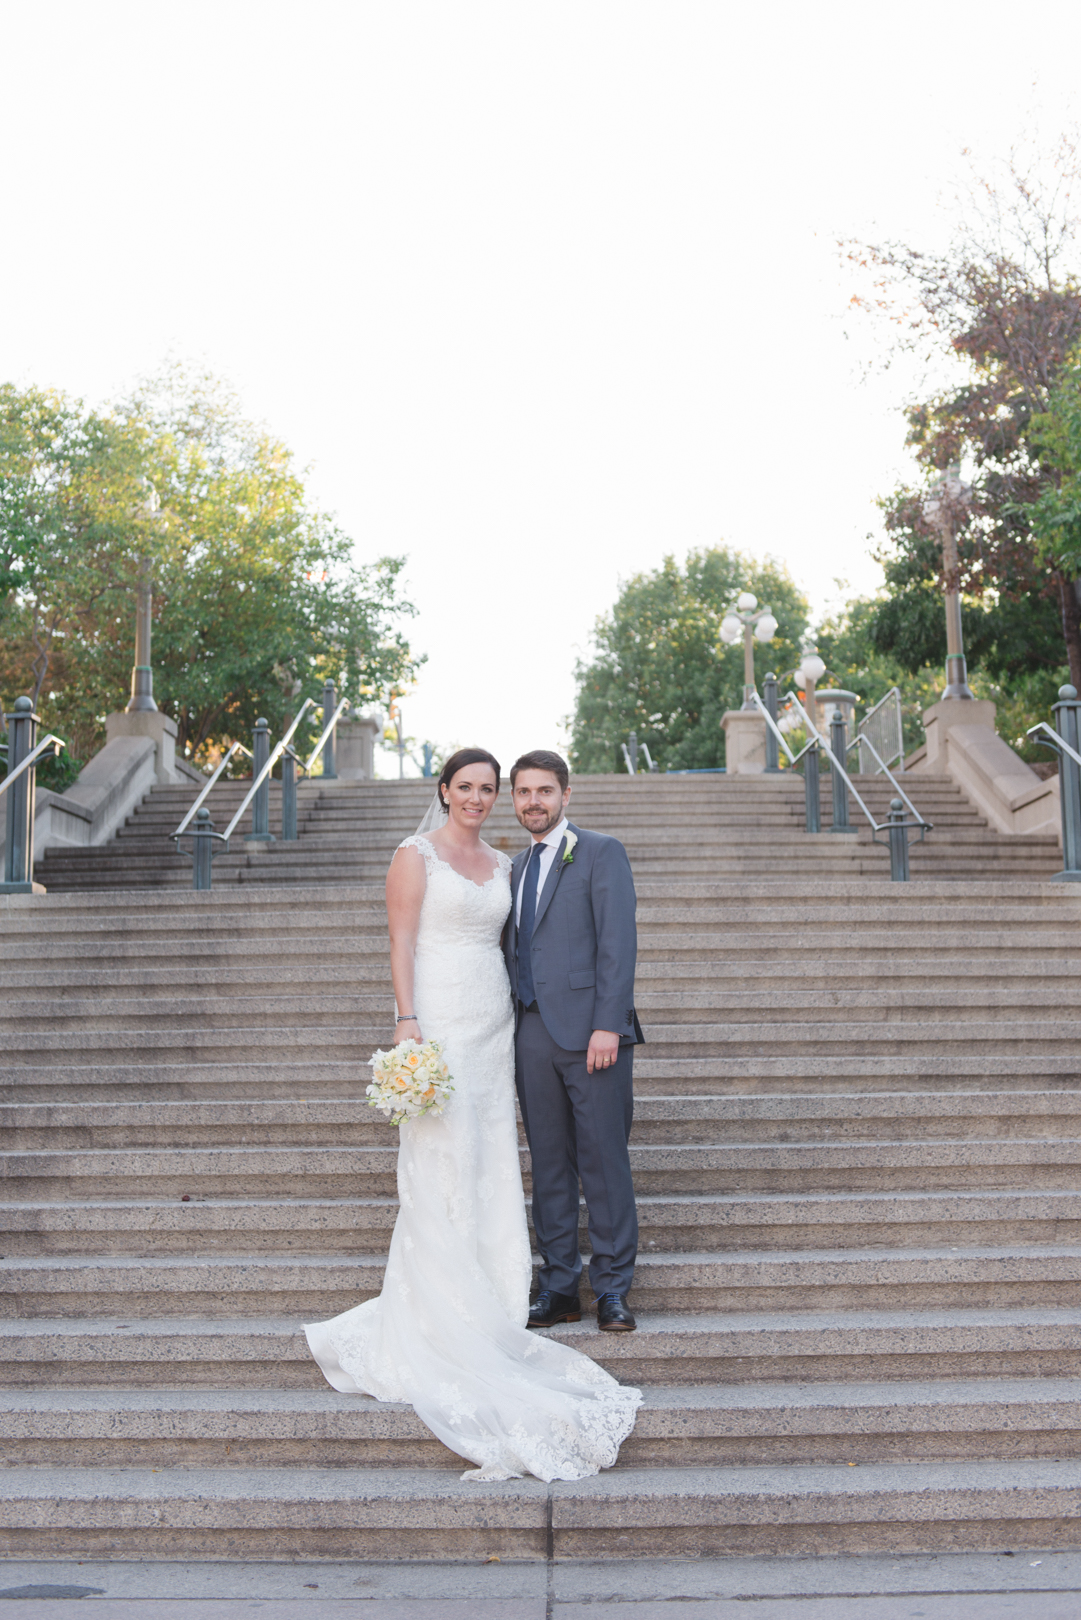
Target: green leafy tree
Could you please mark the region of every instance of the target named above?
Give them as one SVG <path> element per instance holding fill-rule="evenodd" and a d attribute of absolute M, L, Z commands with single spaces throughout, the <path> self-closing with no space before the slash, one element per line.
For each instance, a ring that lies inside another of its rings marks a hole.
<path fill-rule="evenodd" d="M 210 378 L 173 368 L 107 412 L 93 413 L 49 395 L 48 402 L 63 430 L 52 432 L 39 395 L 5 391 L 12 495 L 5 510 L 25 514 L 6 541 L 11 562 L 0 676 L 5 692 L 31 691 L 50 722 L 84 758 L 101 742 L 107 712 L 125 705 L 130 672 L 136 586 L 145 577 L 153 583 L 153 659 L 156 702 L 178 725 L 178 742 L 192 759 L 247 733 L 261 713 L 279 730 L 301 695 L 316 695 L 329 676 L 356 702 L 378 702 L 391 687 L 408 683 L 417 666 L 399 621 L 413 609 L 399 597 L 402 559 L 387 556 L 358 566 L 352 540 L 310 504 L 290 452 L 267 432 L 243 420 L 233 397 Z"/>
<path fill-rule="evenodd" d="M 1041 559 L 1052 563 L 1065 573 L 1081 578 L 1081 351 L 1075 348 L 1050 395 L 1047 411 L 1034 416 L 1029 431 L 1029 439 L 1044 463 L 1055 470 L 1057 477 L 1044 488 L 1032 506 L 1031 519 Z"/>
<path fill-rule="evenodd" d="M 955 238 L 945 252 L 933 255 L 901 243 L 849 247 L 849 257 L 874 276 L 871 294 L 855 300 L 892 322 L 897 345 L 918 352 L 953 356 L 957 379 L 908 406 L 908 442 L 925 477 L 922 487 L 902 487 L 885 503 L 887 542 L 883 555 L 887 592 L 873 613 L 872 640 L 879 652 L 895 655 L 909 672 L 941 659 L 945 652 L 942 592 L 947 586 L 961 590 L 969 667 L 998 682 L 1029 682 L 1050 691 L 1065 665 L 1081 685 L 1081 612 L 1077 584 L 1081 555 L 1040 544 L 1036 526 L 1042 501 L 1054 499 L 1062 477 L 1054 455 L 1046 454 L 1036 425 L 1049 415 L 1071 350 L 1081 338 L 1081 287 L 1077 267 L 1079 163 L 1076 142 L 1067 137 L 1050 159 L 1034 163 L 1030 174 L 1012 157 L 1001 174 L 977 175 L 959 206 Z M 923 513 L 923 498 L 944 469 L 962 460 L 975 469 L 971 501 L 955 514 L 960 564 L 955 579 L 945 579 L 939 534 Z"/>
<path fill-rule="evenodd" d="M 683 567 L 670 554 L 658 569 L 636 575 L 622 585 L 614 608 L 595 622 L 595 657 L 576 666 L 577 698 L 571 731 L 572 766 L 581 773 L 624 770 L 620 746 L 633 728 L 662 770 L 718 767 L 725 761 L 721 716 L 742 703 L 743 646 L 727 646 L 719 641 L 720 621 L 740 591 L 749 590 L 771 607 L 779 625 L 774 641 L 754 647 L 757 681 L 768 669 L 791 670 L 799 660 L 798 644 L 807 624 L 807 604 L 783 566 L 771 558 L 759 563 L 723 546 L 690 552 Z"/>

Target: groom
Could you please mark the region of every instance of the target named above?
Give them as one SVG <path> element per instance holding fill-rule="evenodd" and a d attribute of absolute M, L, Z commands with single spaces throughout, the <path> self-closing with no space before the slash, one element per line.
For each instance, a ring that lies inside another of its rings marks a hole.
<path fill-rule="evenodd" d="M 638 1231 L 628 1147 L 632 1116 L 632 1050 L 643 1038 L 632 1000 L 636 960 L 635 893 L 627 853 L 617 839 L 575 827 L 564 814 L 571 795 L 567 765 L 557 753 L 537 749 L 520 757 L 510 771 L 513 809 L 534 840 L 512 863 L 512 911 L 504 945 L 516 1011 L 516 1084 L 532 1160 L 534 1226 L 542 1259 L 538 1297 L 529 1312 L 528 1326 L 539 1327 L 580 1320 L 579 1179 L 585 1196 L 591 1245 L 590 1281 L 597 1297 L 598 1325 L 604 1331 L 631 1331 L 637 1326 L 625 1300 L 633 1280 Z"/>

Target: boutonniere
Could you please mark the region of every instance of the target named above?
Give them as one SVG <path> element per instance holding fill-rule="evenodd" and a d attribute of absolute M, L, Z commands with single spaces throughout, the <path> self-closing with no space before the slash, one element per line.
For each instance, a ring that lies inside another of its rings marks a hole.
<path fill-rule="evenodd" d="M 566 866 L 573 863 L 574 855 L 574 849 L 578 840 L 577 834 L 569 830 L 566 835 L 564 852 L 562 857 L 561 866 Z"/>

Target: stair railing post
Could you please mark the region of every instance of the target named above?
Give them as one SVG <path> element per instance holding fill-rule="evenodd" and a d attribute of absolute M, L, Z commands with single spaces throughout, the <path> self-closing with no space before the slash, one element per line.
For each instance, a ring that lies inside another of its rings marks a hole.
<path fill-rule="evenodd" d="M 323 763 L 323 776 L 325 780 L 337 779 L 335 755 L 336 726 L 331 731 L 325 743 L 322 755 Z M 324 725 L 328 722 L 337 707 L 336 686 L 332 680 L 327 680 L 324 687 L 323 705 Z"/>
<path fill-rule="evenodd" d="M 629 734 L 629 751 L 631 760 L 632 774 L 638 774 L 638 744 L 636 731 L 632 730 Z"/>
<path fill-rule="evenodd" d="M 202 807 L 198 810 L 191 830 L 192 844 L 193 879 L 192 890 L 205 891 L 212 889 L 212 865 L 214 850 L 214 825 L 206 808 Z"/>
<path fill-rule="evenodd" d="M 889 842 L 891 870 L 891 881 L 909 881 L 909 850 L 905 817 L 905 808 L 901 799 L 896 797 L 890 801 L 888 838 Z"/>
<path fill-rule="evenodd" d="M 1055 876 L 1061 881 L 1081 881 L 1081 767 L 1064 751 L 1059 751 L 1060 800 L 1063 852 L 1063 871 Z M 1078 753 L 1081 734 L 1081 706 L 1076 689 L 1071 684 L 1059 688 L 1059 701 L 1053 707 L 1055 730 L 1067 745 Z"/>
<path fill-rule="evenodd" d="M 287 748 L 282 757 L 281 837 L 283 841 L 296 841 L 298 837 L 297 824 L 297 794 L 296 757 L 291 748 Z"/>
<path fill-rule="evenodd" d="M 36 801 L 36 762 L 28 767 L 6 792 L 6 841 L 3 890 L 7 892 L 33 892 L 34 828 Z M 9 718 L 7 767 L 9 775 L 36 747 L 39 719 L 28 696 L 17 698 Z"/>
<path fill-rule="evenodd" d="M 809 833 L 821 833 L 821 823 L 819 750 L 816 745 L 808 749 L 804 757 L 805 803 L 805 830 Z"/>
<path fill-rule="evenodd" d="M 775 672 L 766 672 L 763 682 L 763 702 L 770 717 L 776 723 L 778 719 L 777 678 Z M 771 728 L 767 725 L 765 742 L 766 758 L 765 773 L 774 774 L 779 773 L 779 747 L 777 739 Z"/>
<path fill-rule="evenodd" d="M 252 831 L 245 836 L 245 841 L 270 842 L 274 840 L 269 828 L 269 793 L 270 779 L 269 774 L 257 789 L 252 802 Z M 260 716 L 256 722 L 253 735 L 252 759 L 253 777 L 257 777 L 267 763 L 270 754 L 269 727 L 267 719 Z"/>
<path fill-rule="evenodd" d="M 832 769 L 832 825 L 830 831 L 846 833 L 850 831 L 849 809 L 847 785 L 841 772 L 845 767 L 846 752 L 846 726 L 842 710 L 836 709 L 831 719 L 830 730 L 830 751 L 834 761 L 840 764 L 842 770 Z"/>

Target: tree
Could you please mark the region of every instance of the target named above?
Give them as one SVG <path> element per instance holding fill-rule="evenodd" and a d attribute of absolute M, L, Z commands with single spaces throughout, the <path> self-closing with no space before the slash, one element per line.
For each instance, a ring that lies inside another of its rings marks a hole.
<path fill-rule="evenodd" d="M 178 743 L 191 759 L 248 732 L 260 713 L 280 730 L 299 690 L 313 696 L 328 676 L 356 701 L 378 701 L 391 685 L 406 683 L 418 666 L 398 622 L 413 609 L 398 596 L 402 558 L 385 557 L 357 566 L 352 540 L 310 505 L 289 451 L 266 431 L 243 420 L 234 398 L 212 379 L 173 368 L 106 412 L 94 413 L 59 397 L 3 390 L 0 453 L 0 514 L 7 522 L 0 559 L 9 558 L 1 677 L 6 691 L 31 690 L 54 729 L 74 738 L 84 757 L 101 741 L 106 712 L 124 706 L 131 664 L 135 590 L 142 576 L 153 580 L 155 700 L 178 724 Z M 152 488 L 161 504 L 155 513 L 147 502 Z"/>
<path fill-rule="evenodd" d="M 612 612 L 597 618 L 594 634 L 595 656 L 575 668 L 578 688 L 570 751 L 574 768 L 582 773 L 624 770 L 620 746 L 633 728 L 661 768 L 713 768 L 723 763 L 724 743 L 720 722 L 725 710 L 741 706 L 744 648 L 719 642 L 720 619 L 741 590 L 749 590 L 771 606 L 779 624 L 775 640 L 754 649 L 757 679 L 769 668 L 791 670 L 798 662 L 798 642 L 807 624 L 807 604 L 782 565 L 770 559 L 758 563 L 722 546 L 690 552 L 682 568 L 670 554 L 658 569 L 635 575 L 622 585 Z"/>
<path fill-rule="evenodd" d="M 1081 352 L 1081 348 L 1074 351 L 1050 393 L 1047 411 L 1034 416 L 1028 435 L 1044 464 L 1054 468 L 1059 478 L 1043 489 L 1033 504 L 1031 518 L 1041 559 L 1053 561 L 1064 573 L 1081 576 Z"/>
<path fill-rule="evenodd" d="M 1039 544 L 1033 523 L 1042 498 L 1060 487 L 1060 468 L 1042 447 L 1037 424 L 1047 416 L 1070 352 L 1081 338 L 1081 283 L 1069 257 L 1075 252 L 1081 171 L 1076 142 L 1068 137 L 1043 167 L 1035 161 L 1029 174 L 1016 155 L 990 177 L 976 174 L 961 207 L 954 240 L 944 253 L 930 254 L 899 243 L 848 246 L 849 258 L 875 277 L 873 293 L 853 300 L 892 321 L 898 347 L 951 354 L 963 369 L 957 381 L 908 406 L 908 440 L 927 481 L 923 488 L 901 488 L 885 505 L 887 595 L 876 614 L 871 636 L 879 650 L 894 653 L 911 669 L 944 652 L 941 593 L 948 583 L 964 596 L 966 647 L 973 667 L 1013 680 L 1068 665 L 1076 685 L 1081 683 L 1081 609 L 1077 591 L 1078 559 Z M 964 457 L 976 467 L 971 503 L 957 515 L 959 566 L 957 579 L 946 582 L 937 532 L 922 513 L 927 484 Z"/>

